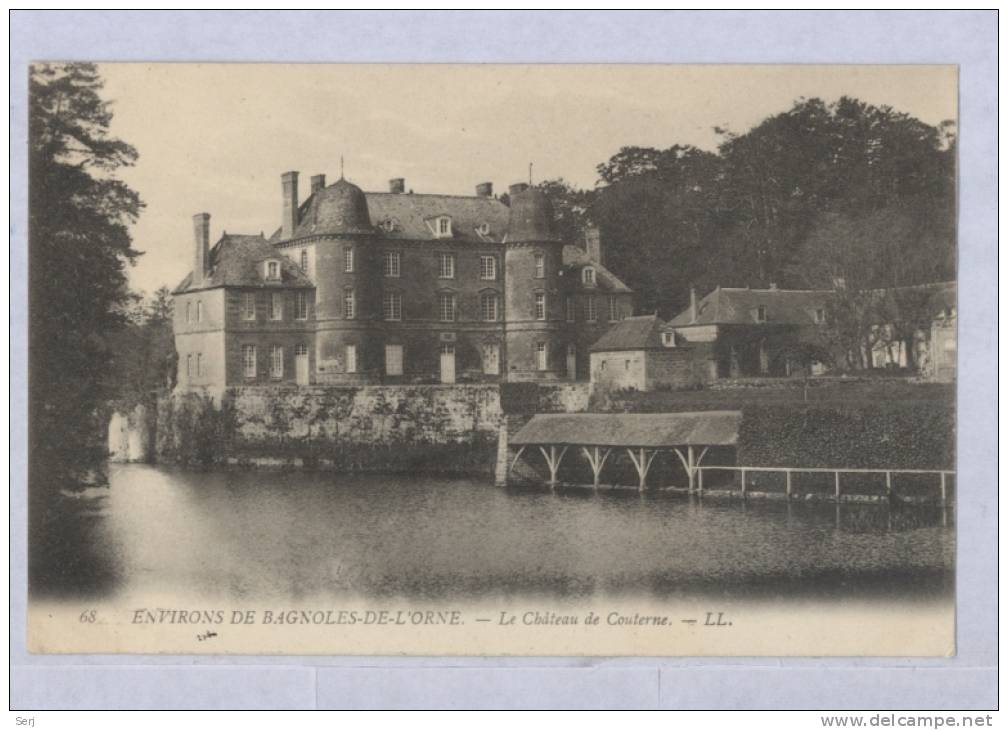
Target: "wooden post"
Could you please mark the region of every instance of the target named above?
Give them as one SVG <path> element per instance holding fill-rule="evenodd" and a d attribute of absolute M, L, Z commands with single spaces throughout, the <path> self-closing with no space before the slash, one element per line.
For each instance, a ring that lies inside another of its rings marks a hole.
<path fill-rule="evenodd" d="M 642 447 L 639 450 L 639 458 L 631 448 L 627 447 L 627 451 L 639 474 L 639 491 L 643 492 L 646 486 L 646 477 L 652 462 L 659 450 L 655 450 L 650 457 L 646 457 L 646 449 Z"/>
<path fill-rule="evenodd" d="M 742 467 L 741 472 L 741 490 L 742 498 L 745 499 L 746 497 L 746 469 Z"/>
<path fill-rule="evenodd" d="M 695 477 L 695 473 L 694 450 L 692 445 L 688 445 L 687 449 L 688 461 L 687 471 L 688 473 L 688 490 L 690 494 L 694 491 Z"/>
<path fill-rule="evenodd" d="M 509 473 L 513 471 L 518 462 L 522 455 L 525 449 L 525 445 L 519 446 L 519 448 L 511 464 L 509 469 Z"/>
<path fill-rule="evenodd" d="M 941 503 L 944 507 L 947 503 L 946 472 L 941 472 L 940 479 L 941 499 Z"/>
<path fill-rule="evenodd" d="M 702 496 L 703 490 L 703 473 L 702 469 L 698 467 L 697 470 L 697 478 L 698 494 Z"/>
<path fill-rule="evenodd" d="M 786 476 L 786 495 L 789 500 L 792 493 L 792 474 L 791 470 L 786 470 L 785 474 Z"/>
<path fill-rule="evenodd" d="M 582 451 L 585 457 L 588 461 L 593 471 L 593 487 L 596 491 L 599 487 L 600 481 L 600 473 L 611 450 L 607 448 L 604 454 L 600 454 L 600 448 L 596 445 L 593 449 L 593 453 L 589 451 L 587 447 L 582 447 Z"/>
<path fill-rule="evenodd" d="M 840 481 L 840 472 L 839 470 L 835 472 L 835 499 L 837 503 L 839 503 L 841 494 Z"/>
<path fill-rule="evenodd" d="M 551 488 L 555 488 L 557 481 L 557 470 L 568 447 L 564 446 L 558 456 L 555 445 L 550 445 L 548 453 L 542 445 L 539 448 L 545 459 L 550 472 L 550 477 L 549 484 Z"/>
<path fill-rule="evenodd" d="M 888 470 L 885 474 L 886 478 L 886 494 L 888 499 L 891 500 L 893 496 L 892 477 L 892 472 Z"/>

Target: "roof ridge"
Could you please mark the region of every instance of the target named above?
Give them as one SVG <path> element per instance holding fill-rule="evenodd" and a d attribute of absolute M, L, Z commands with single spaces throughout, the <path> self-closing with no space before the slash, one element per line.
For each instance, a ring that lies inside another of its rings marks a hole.
<path fill-rule="evenodd" d="M 387 191 L 364 191 L 364 195 L 378 195 L 407 198 L 414 197 L 444 197 L 471 200 L 483 200 L 483 201 L 503 203 L 499 198 L 476 195 L 468 195 L 445 193 L 394 193 Z"/>

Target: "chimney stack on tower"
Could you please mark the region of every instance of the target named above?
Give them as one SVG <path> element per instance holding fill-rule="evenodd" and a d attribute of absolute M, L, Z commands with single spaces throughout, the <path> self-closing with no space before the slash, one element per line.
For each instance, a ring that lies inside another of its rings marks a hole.
<path fill-rule="evenodd" d="M 405 191 L 405 178 L 394 178 L 389 180 L 389 192 L 395 194 L 403 194 Z"/>
<path fill-rule="evenodd" d="M 520 183 L 515 183 L 509 186 L 509 193 L 512 197 L 523 192 L 529 188 L 529 184 L 522 182 L 518 182 Z"/>
<path fill-rule="evenodd" d="M 493 186 L 492 182 L 484 182 L 476 185 L 476 195 L 479 197 L 484 197 L 489 198 L 493 196 Z"/>
<path fill-rule="evenodd" d="M 587 226 L 584 232 L 585 244 L 586 253 L 589 259 L 598 264 L 604 265 L 604 253 L 599 229 L 595 226 Z"/>
<path fill-rule="evenodd" d="M 292 238 L 299 221 L 298 202 L 298 171 L 290 171 L 282 174 L 281 178 L 282 184 L 283 206 L 282 229 L 281 238 L 286 239 Z"/>
<path fill-rule="evenodd" d="M 326 178 L 324 174 L 318 174 L 311 177 L 311 195 L 325 188 Z"/>
<path fill-rule="evenodd" d="M 209 227 L 210 213 L 200 213 L 193 216 L 194 232 L 194 258 L 192 280 L 192 285 L 202 285 L 208 274 L 209 252 Z"/>

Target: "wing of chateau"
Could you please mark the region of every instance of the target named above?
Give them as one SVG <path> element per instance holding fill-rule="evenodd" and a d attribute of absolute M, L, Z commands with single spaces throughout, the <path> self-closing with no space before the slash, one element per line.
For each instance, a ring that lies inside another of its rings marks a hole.
<path fill-rule="evenodd" d="M 399 177 L 390 181 L 390 192 L 367 193 L 343 178 L 328 186 L 323 175 L 312 176 L 308 199 L 299 202 L 297 172 L 281 175 L 281 225 L 271 237 L 225 234 L 211 248 L 208 213 L 194 216 L 193 270 L 175 290 L 175 334 L 181 388 L 225 387 L 234 385 L 540 381 L 588 379 L 588 348 L 614 323 L 630 315 L 632 291 L 604 266 L 598 231 L 589 229 L 584 248 L 564 244 L 555 233 L 553 208 L 544 193 L 525 184 L 511 185 L 508 204 L 494 196 L 490 183 L 478 184 L 475 196 L 414 194 Z"/>

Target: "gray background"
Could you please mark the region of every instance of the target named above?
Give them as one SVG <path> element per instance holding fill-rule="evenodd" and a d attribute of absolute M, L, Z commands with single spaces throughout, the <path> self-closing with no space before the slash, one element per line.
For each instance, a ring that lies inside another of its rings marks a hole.
<path fill-rule="evenodd" d="M 987 709 L 996 707 L 997 567 L 996 297 L 997 11 L 501 12 L 113 12 L 13 11 L 11 17 L 11 571 L 12 709 L 129 708 L 611 707 L 616 708 Z M 26 307 L 26 94 L 28 62 L 43 59 L 109 61 L 445 62 L 864 63 L 938 63 L 960 65 L 959 341 L 957 657 L 949 659 L 697 659 L 230 657 L 91 655 L 33 656 L 25 652 L 26 543 L 25 539 Z"/>

